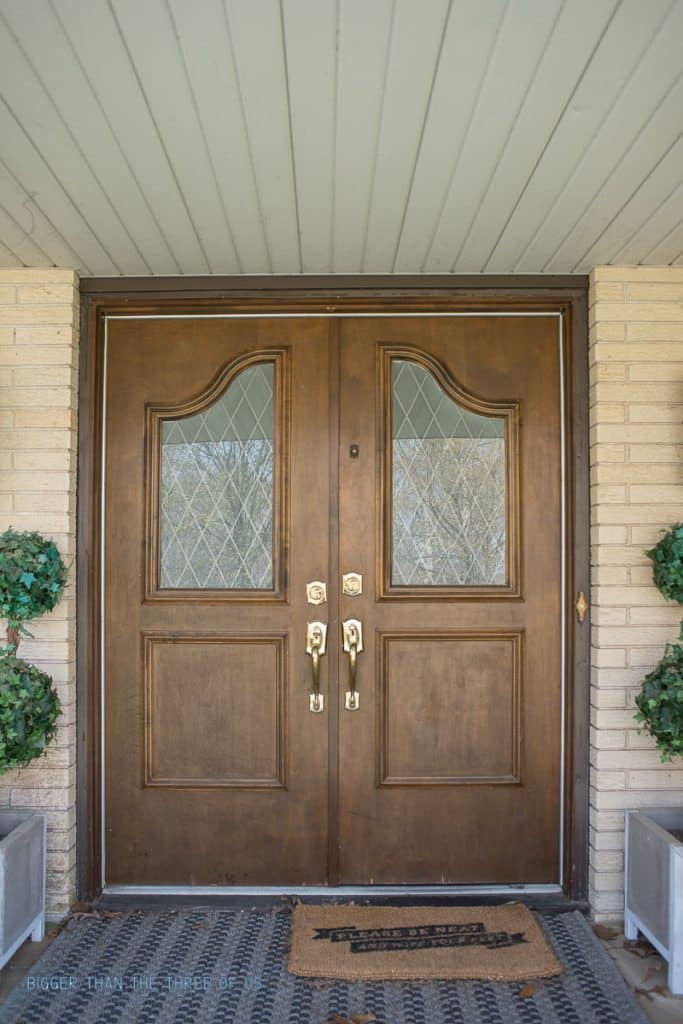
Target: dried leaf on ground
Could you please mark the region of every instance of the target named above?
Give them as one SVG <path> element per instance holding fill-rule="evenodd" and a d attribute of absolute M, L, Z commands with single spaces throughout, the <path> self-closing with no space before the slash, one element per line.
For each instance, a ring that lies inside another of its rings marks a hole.
<path fill-rule="evenodd" d="M 91 909 L 91 905 L 84 901 L 75 901 L 72 905 L 70 909 L 70 913 L 88 913 Z"/>
<path fill-rule="evenodd" d="M 602 924 L 593 924 L 593 930 L 596 936 L 602 940 L 610 940 L 616 938 L 619 933 L 617 930 Z"/>
<path fill-rule="evenodd" d="M 641 959 L 646 959 L 652 955 L 655 952 L 652 947 L 643 945 L 639 939 L 633 942 L 624 942 L 624 949 L 634 956 Z"/>
<path fill-rule="evenodd" d="M 525 999 L 529 998 L 533 996 L 535 992 L 535 987 L 531 984 L 526 984 L 518 993 L 518 997 L 521 999 Z"/>
<path fill-rule="evenodd" d="M 63 923 L 66 923 L 73 920 L 85 920 L 89 919 L 102 920 L 106 920 L 116 918 L 122 916 L 123 911 L 115 911 L 99 910 L 92 908 L 89 904 L 78 903 L 73 906 Z M 84 906 L 86 909 L 82 910 L 74 908 Z"/>
<path fill-rule="evenodd" d="M 353 1015 L 352 1017 L 348 1018 L 343 1017 L 336 1013 L 333 1014 L 326 1022 L 326 1024 L 370 1024 L 377 1021 L 376 1016 L 371 1012 L 364 1012 L 362 1013 Z"/>

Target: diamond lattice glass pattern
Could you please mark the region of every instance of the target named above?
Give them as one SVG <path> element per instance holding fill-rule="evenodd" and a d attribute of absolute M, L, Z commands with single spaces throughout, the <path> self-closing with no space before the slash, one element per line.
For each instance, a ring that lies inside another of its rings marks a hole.
<path fill-rule="evenodd" d="M 504 585 L 506 581 L 506 534 L 505 523 L 506 463 L 504 418 L 479 415 L 457 405 L 427 370 L 407 360 L 392 360 L 393 439 L 392 444 L 392 497 L 393 521 L 392 584 L 402 586 L 463 586 Z"/>
<path fill-rule="evenodd" d="M 243 370 L 210 408 L 190 417 L 162 422 L 160 539 L 161 553 L 160 587 L 164 588 L 201 589 L 273 589 L 273 442 L 274 424 L 273 395 L 274 363 L 263 363 Z"/>

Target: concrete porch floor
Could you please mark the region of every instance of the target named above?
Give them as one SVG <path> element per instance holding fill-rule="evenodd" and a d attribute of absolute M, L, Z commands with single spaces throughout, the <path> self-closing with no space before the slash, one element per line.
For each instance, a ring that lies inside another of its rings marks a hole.
<path fill-rule="evenodd" d="M 615 929 L 604 928 L 599 936 L 633 993 L 644 1012 L 653 1024 L 683 1024 L 683 997 L 673 997 L 667 987 L 667 964 L 648 942 L 643 940 L 633 943 L 626 942 L 623 934 Z M 2 1016 L 1 1006 L 5 1003 L 14 987 L 26 976 L 59 931 L 60 925 L 49 926 L 45 939 L 36 943 L 27 941 L 0 973 L 0 1020 Z"/>
<path fill-rule="evenodd" d="M 54 937 L 58 934 L 60 929 L 60 925 L 47 925 L 45 938 L 39 942 L 26 941 L 0 972 L 0 1008 L 5 1003 L 12 991 L 30 971 L 33 966 L 47 948 Z M 3 1011 L 0 1009 L 0 1018 Z"/>
<path fill-rule="evenodd" d="M 683 996 L 674 997 L 667 988 L 667 963 L 645 939 L 640 938 L 635 942 L 627 942 L 622 932 L 612 929 L 601 929 L 599 936 L 645 1013 L 654 1024 L 681 1024 L 683 1020 Z M 609 930 L 614 932 L 613 937 L 606 937 Z"/>

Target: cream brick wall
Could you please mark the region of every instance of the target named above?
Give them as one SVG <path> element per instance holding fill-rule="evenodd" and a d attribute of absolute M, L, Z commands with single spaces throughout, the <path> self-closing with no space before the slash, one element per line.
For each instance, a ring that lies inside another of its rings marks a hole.
<path fill-rule="evenodd" d="M 683 761 L 663 766 L 653 740 L 637 732 L 634 700 L 642 679 L 661 657 L 667 640 L 676 640 L 683 608 L 664 600 L 652 582 L 651 564 L 643 552 L 659 540 L 660 530 L 683 518 L 683 268 L 599 267 L 590 276 L 590 416 L 591 444 L 592 623 L 590 899 L 598 919 L 621 918 L 623 911 L 624 810 L 665 804 L 683 805 Z"/>
<path fill-rule="evenodd" d="M 41 810 L 48 816 L 48 915 L 59 919 L 68 909 L 75 895 L 75 733 L 75 596 L 76 448 L 78 360 L 78 282 L 73 270 L 0 268 L 0 531 L 10 526 L 20 530 L 36 530 L 55 539 L 70 569 L 68 588 L 55 612 L 28 625 L 35 638 L 22 640 L 19 654 L 53 676 L 63 707 L 57 735 L 44 757 L 25 769 L 0 776 L 0 806 Z"/>

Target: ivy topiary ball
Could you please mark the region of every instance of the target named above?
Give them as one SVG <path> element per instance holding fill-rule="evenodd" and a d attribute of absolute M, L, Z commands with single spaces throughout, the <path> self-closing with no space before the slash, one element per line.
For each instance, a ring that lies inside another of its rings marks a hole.
<path fill-rule="evenodd" d="M 66 584 L 67 570 L 54 542 L 46 539 L 36 532 L 18 532 L 10 528 L 0 535 L 0 617 L 7 619 L 11 627 L 32 619 L 54 609 Z"/>
<path fill-rule="evenodd" d="M 43 754 L 47 745 L 56 733 L 56 723 L 61 711 L 60 702 L 51 678 L 40 670 L 10 653 L 0 657 L 0 775 L 13 768 L 24 767 L 31 761 Z"/>
<path fill-rule="evenodd" d="M 656 744 L 662 755 L 662 761 L 671 761 L 674 756 L 683 754 L 683 648 L 679 643 L 667 645 L 664 656 L 652 672 L 647 675 L 643 681 L 641 693 L 636 697 L 637 712 L 636 718 L 655 739 Z"/>
<path fill-rule="evenodd" d="M 668 530 L 658 544 L 646 553 L 653 563 L 653 573 L 654 581 L 658 588 L 665 598 L 674 600 L 683 604 L 683 524 L 677 523 Z"/>

